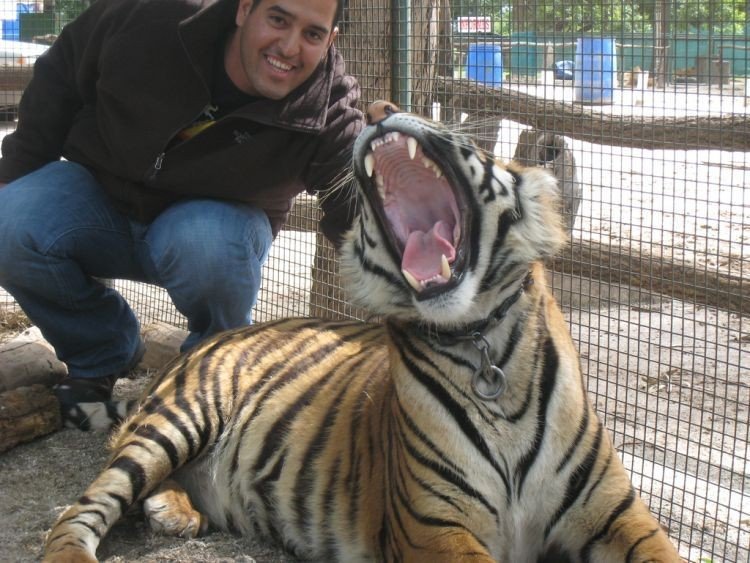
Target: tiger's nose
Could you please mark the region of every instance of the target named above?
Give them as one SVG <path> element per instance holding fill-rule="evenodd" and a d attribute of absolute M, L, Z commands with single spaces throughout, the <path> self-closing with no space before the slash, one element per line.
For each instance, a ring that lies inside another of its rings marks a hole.
<path fill-rule="evenodd" d="M 396 105 L 391 102 L 380 100 L 371 104 L 368 109 L 366 115 L 368 124 L 372 125 L 380 122 L 390 115 L 401 110 Z"/>

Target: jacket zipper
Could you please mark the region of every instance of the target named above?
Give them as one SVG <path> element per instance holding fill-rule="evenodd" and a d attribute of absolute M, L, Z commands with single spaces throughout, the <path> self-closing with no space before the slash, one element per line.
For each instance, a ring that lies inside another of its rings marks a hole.
<path fill-rule="evenodd" d="M 157 157 L 149 172 L 147 176 L 146 182 L 147 184 L 154 181 L 156 177 L 162 168 L 164 157 L 165 159 L 165 152 L 161 152 Z"/>
<path fill-rule="evenodd" d="M 162 168 L 163 161 L 165 156 L 165 152 L 163 152 L 158 155 L 156 160 L 154 164 L 154 168 L 155 172 L 154 175 L 159 172 Z"/>

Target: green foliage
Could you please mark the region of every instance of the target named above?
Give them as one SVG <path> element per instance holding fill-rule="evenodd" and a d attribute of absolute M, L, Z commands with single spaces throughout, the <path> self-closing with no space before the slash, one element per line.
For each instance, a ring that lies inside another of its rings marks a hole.
<path fill-rule="evenodd" d="M 589 1 L 579 2 L 543 2 L 539 8 L 537 18 L 534 26 L 536 31 L 584 33 L 602 33 L 641 32 L 651 31 L 650 22 L 635 3 Z"/>
<path fill-rule="evenodd" d="M 55 0 L 54 5 L 54 12 L 60 15 L 63 21 L 68 22 L 74 19 L 90 5 L 95 0 Z"/>
<path fill-rule="evenodd" d="M 701 32 L 742 33 L 745 27 L 747 0 L 637 0 L 633 2 L 624 2 L 612 0 L 452 0 L 451 7 L 454 16 L 492 16 L 495 33 L 506 35 L 513 32 L 527 31 L 569 33 L 652 33 L 657 1 L 667 7 L 670 31 L 675 32 Z"/>
<path fill-rule="evenodd" d="M 745 0 L 741 2 L 734 0 L 676 0 L 674 4 L 674 13 L 672 17 L 674 24 L 674 30 L 678 32 L 710 32 L 731 34 L 736 33 L 742 33 L 744 29 L 746 16 L 745 12 L 746 6 Z"/>

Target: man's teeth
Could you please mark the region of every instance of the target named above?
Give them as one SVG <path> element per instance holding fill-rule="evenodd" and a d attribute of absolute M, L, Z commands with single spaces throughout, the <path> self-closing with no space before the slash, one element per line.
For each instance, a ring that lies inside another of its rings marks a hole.
<path fill-rule="evenodd" d="M 288 71 L 292 69 L 292 66 L 272 57 L 268 57 L 267 60 L 270 65 L 276 68 L 284 71 Z"/>
<path fill-rule="evenodd" d="M 411 273 L 404 269 L 402 269 L 402 274 L 411 287 L 417 291 L 421 291 L 427 288 L 430 284 L 437 283 L 444 283 L 450 280 L 451 274 L 450 266 L 446 256 L 442 255 L 441 259 L 442 265 L 442 270 L 440 274 L 437 274 L 431 278 L 423 280 L 417 280 Z"/>
<path fill-rule="evenodd" d="M 387 144 L 396 141 L 400 139 L 401 134 L 397 132 L 389 132 L 383 136 L 373 140 L 370 145 L 371 150 L 365 155 L 363 164 L 368 177 L 372 177 L 375 166 L 375 162 L 374 151 Z M 413 161 L 416 157 L 419 143 L 414 137 L 406 136 L 406 146 L 409 157 Z M 423 155 L 422 160 L 423 165 L 434 172 L 436 178 L 441 178 L 443 174 L 441 170 L 435 162 Z"/>

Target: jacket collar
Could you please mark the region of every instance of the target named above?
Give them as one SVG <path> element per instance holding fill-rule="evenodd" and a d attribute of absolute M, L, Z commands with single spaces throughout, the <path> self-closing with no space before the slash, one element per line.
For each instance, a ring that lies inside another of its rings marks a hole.
<path fill-rule="evenodd" d="M 343 61 L 333 45 L 324 59 L 309 79 L 281 100 L 260 99 L 239 110 L 236 115 L 248 118 L 254 121 L 278 127 L 314 132 L 320 131 L 325 125 L 332 86 L 335 74 L 339 70 Z M 180 34 L 184 48 L 195 69 L 209 90 L 211 86 L 216 49 L 223 48 L 225 39 L 235 26 L 235 16 L 239 0 L 204 0 L 198 5 L 202 6 L 198 12 L 180 23 Z"/>

